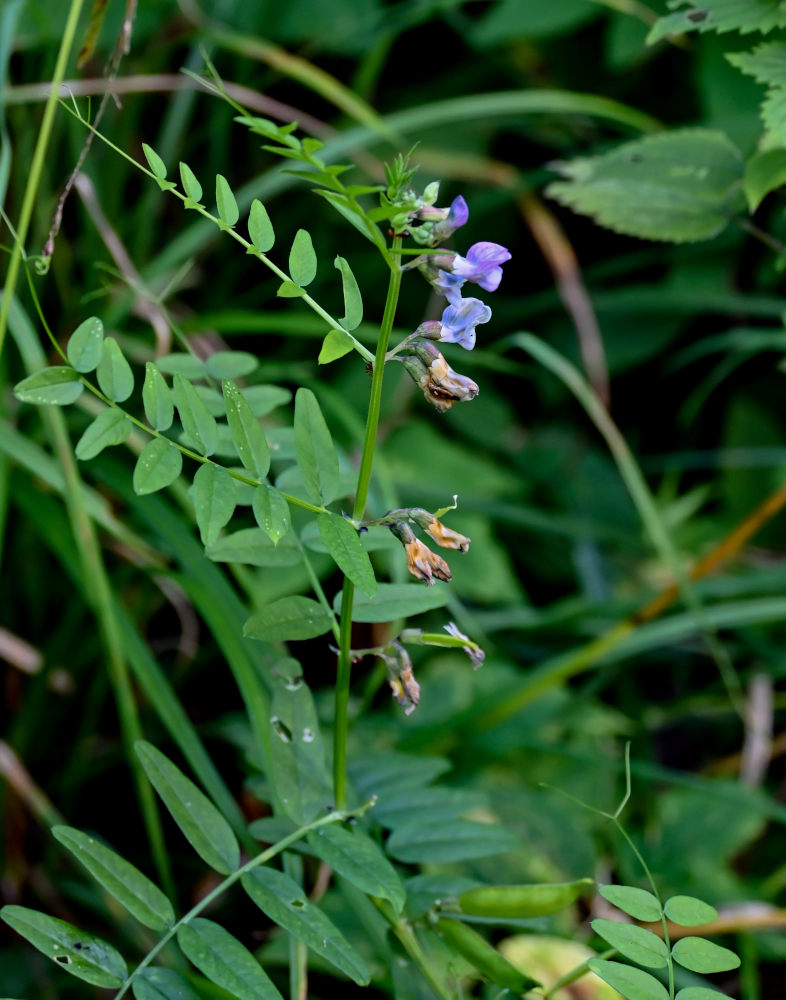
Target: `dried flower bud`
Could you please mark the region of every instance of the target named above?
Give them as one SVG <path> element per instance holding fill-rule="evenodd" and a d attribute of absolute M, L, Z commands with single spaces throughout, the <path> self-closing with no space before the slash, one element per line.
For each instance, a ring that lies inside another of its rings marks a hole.
<path fill-rule="evenodd" d="M 414 676 L 410 657 L 406 649 L 399 642 L 393 642 L 376 654 L 386 663 L 389 683 L 395 700 L 405 708 L 405 712 L 408 716 L 418 706 L 420 695 L 420 688 Z"/>
<path fill-rule="evenodd" d="M 422 508 L 415 508 L 410 511 L 410 516 L 415 522 L 420 527 L 440 546 L 465 552 L 469 549 L 470 542 L 469 538 L 445 526 L 428 511 Z"/>
<path fill-rule="evenodd" d="M 485 652 L 475 643 L 459 630 L 455 623 L 452 622 L 442 628 L 450 635 L 464 641 L 469 644 L 462 647 L 463 651 L 468 655 L 473 665 L 473 669 L 477 669 L 482 666 L 485 659 Z"/>
<path fill-rule="evenodd" d="M 424 582 L 429 586 L 433 585 L 435 577 L 446 582 L 451 581 L 451 572 L 446 562 L 418 539 L 414 538 L 404 546 L 407 557 L 407 567 L 411 574 Z"/>

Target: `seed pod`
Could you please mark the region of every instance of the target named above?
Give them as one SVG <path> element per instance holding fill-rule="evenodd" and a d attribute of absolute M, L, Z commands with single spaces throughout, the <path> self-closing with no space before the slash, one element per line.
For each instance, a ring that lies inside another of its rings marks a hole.
<path fill-rule="evenodd" d="M 523 974 L 510 963 L 488 942 L 470 927 L 460 921 L 442 917 L 437 923 L 435 928 L 445 942 L 470 963 L 483 976 L 500 986 L 519 996 L 533 988 L 541 986 L 539 982 Z"/>
<path fill-rule="evenodd" d="M 589 877 L 572 882 L 549 884 L 513 885 L 480 887 L 466 891 L 458 896 L 458 902 L 461 912 L 473 915 L 507 918 L 525 918 L 549 915 L 566 908 L 575 901 L 584 887 L 594 884 Z"/>

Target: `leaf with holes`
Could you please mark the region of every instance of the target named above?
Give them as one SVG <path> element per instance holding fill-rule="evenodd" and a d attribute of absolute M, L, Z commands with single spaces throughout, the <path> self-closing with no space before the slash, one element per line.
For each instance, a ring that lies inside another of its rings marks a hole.
<path fill-rule="evenodd" d="M 323 634 L 331 628 L 333 620 L 324 607 L 312 599 L 301 596 L 290 596 L 275 601 L 253 614 L 244 624 L 243 633 L 247 637 L 269 641 L 300 640 L 314 638 Z"/>
<path fill-rule="evenodd" d="M 177 935 L 178 944 L 185 955 L 198 969 L 214 983 L 226 990 L 239 1000 L 282 1000 L 281 995 L 251 952 L 236 938 L 221 926 L 207 919 L 196 917 L 179 929 Z"/>
<path fill-rule="evenodd" d="M 98 938 L 81 931 L 66 921 L 51 917 L 38 911 L 15 905 L 7 905 L 0 912 L 3 920 L 42 953 L 54 961 L 64 970 L 93 985 L 116 989 L 122 985 L 128 975 L 127 964 L 114 947 Z"/>
<path fill-rule="evenodd" d="M 19 401 L 39 405 L 67 405 L 74 402 L 83 391 L 84 386 L 75 370 L 68 366 L 51 366 L 31 375 L 15 385 L 14 393 Z"/>
<path fill-rule="evenodd" d="M 262 484 L 255 489 L 252 504 L 253 513 L 258 524 L 275 545 L 289 532 L 291 525 L 289 506 L 286 500 L 280 491 L 266 484 Z"/>
<path fill-rule="evenodd" d="M 80 324 L 70 337 L 66 346 L 66 353 L 71 364 L 79 373 L 87 373 L 96 369 L 101 360 L 103 350 L 104 330 L 102 321 L 97 317 L 90 317 Z"/>
<path fill-rule="evenodd" d="M 347 519 L 334 514 L 327 513 L 318 516 L 317 521 L 320 534 L 329 553 L 339 568 L 361 591 L 369 596 L 373 596 L 377 590 L 377 584 L 369 557 L 361 542 L 357 531 Z"/>
<path fill-rule="evenodd" d="M 362 297 L 355 277 L 347 261 L 342 256 L 337 256 L 333 264 L 341 272 L 345 314 L 341 321 L 342 325 L 348 330 L 354 330 L 363 320 L 363 306 Z"/>
<path fill-rule="evenodd" d="M 203 455 L 208 456 L 215 452 L 218 442 L 218 428 L 214 418 L 190 381 L 180 374 L 175 374 L 173 380 L 173 391 L 174 399 L 185 433 Z"/>
<path fill-rule="evenodd" d="M 248 225 L 249 236 L 253 245 L 258 251 L 265 253 L 273 247 L 275 240 L 274 230 L 267 211 L 264 206 L 258 199 L 254 199 L 251 204 Z"/>
<path fill-rule="evenodd" d="M 310 235 L 305 229 L 299 229 L 296 234 L 290 251 L 289 262 L 290 277 L 294 283 L 302 288 L 310 284 L 316 275 L 317 269 L 317 260 Z"/>
<path fill-rule="evenodd" d="M 336 497 L 339 487 L 339 473 L 338 460 L 330 433 L 314 394 L 310 389 L 301 388 L 296 392 L 294 426 L 298 463 L 307 492 L 315 503 L 327 504 Z"/>
<path fill-rule="evenodd" d="M 670 994 L 661 983 L 650 974 L 630 966 L 597 958 L 589 959 L 588 965 L 591 971 L 629 1000 L 668 1000 Z"/>
<path fill-rule="evenodd" d="M 157 366 L 151 362 L 147 362 L 142 392 L 144 412 L 149 424 L 158 431 L 166 431 L 171 425 L 174 418 L 174 405 L 171 392 L 163 376 Z"/>
<path fill-rule="evenodd" d="M 235 508 L 237 495 L 233 479 L 227 470 L 212 463 L 202 464 L 194 476 L 192 497 L 194 505 L 197 523 L 204 546 L 211 546 L 217 539 L 221 530 L 231 518 Z"/>
<path fill-rule="evenodd" d="M 117 408 L 111 407 L 101 411 L 85 430 L 76 445 L 75 452 L 77 458 L 84 461 L 95 457 L 107 447 L 123 444 L 131 432 L 132 426 L 125 413 Z"/>
<path fill-rule="evenodd" d="M 361 830 L 356 828 L 348 829 L 335 824 L 311 831 L 307 836 L 307 842 L 321 860 L 367 895 L 386 898 L 392 903 L 397 913 L 401 912 L 406 901 L 406 895 L 401 879 L 377 843 Z"/>
<path fill-rule="evenodd" d="M 114 338 L 109 337 L 104 340 L 102 358 L 96 369 L 97 381 L 103 393 L 112 401 L 121 402 L 127 399 L 133 391 L 134 385 L 134 379 L 132 371 L 117 342 Z"/>
<path fill-rule="evenodd" d="M 638 964 L 651 968 L 665 968 L 668 964 L 668 949 L 664 941 L 650 930 L 630 924 L 599 918 L 591 922 L 592 929 L 623 956 Z"/>
<path fill-rule="evenodd" d="M 322 911 L 307 899 L 300 886 L 282 872 L 265 867 L 255 869 L 242 877 L 242 885 L 255 904 L 275 923 L 302 941 L 316 953 L 334 965 L 360 985 L 366 985 L 371 978 L 364 960 Z"/>
<path fill-rule="evenodd" d="M 219 872 L 226 875 L 235 870 L 239 863 L 239 848 L 234 835 L 228 823 L 208 798 L 163 754 L 151 744 L 140 740 L 135 743 L 135 750 L 149 779 L 177 824 L 194 849 L 206 863 Z"/>
<path fill-rule="evenodd" d="M 65 826 L 52 827 L 52 835 L 74 855 L 104 889 L 116 899 L 139 921 L 153 930 L 163 930 L 172 925 L 175 915 L 170 901 L 156 885 L 133 865 L 108 847 L 80 830 Z"/>
<path fill-rule="evenodd" d="M 138 457 L 133 474 L 133 489 L 139 495 L 146 495 L 167 487 L 177 479 L 182 470 L 182 456 L 180 451 L 166 439 L 156 438 L 148 443 Z"/>
<path fill-rule="evenodd" d="M 238 455 L 244 467 L 257 479 L 264 479 L 270 467 L 270 453 L 264 432 L 241 391 L 231 379 L 225 378 L 222 384 L 223 393 L 227 411 L 227 419 Z"/>

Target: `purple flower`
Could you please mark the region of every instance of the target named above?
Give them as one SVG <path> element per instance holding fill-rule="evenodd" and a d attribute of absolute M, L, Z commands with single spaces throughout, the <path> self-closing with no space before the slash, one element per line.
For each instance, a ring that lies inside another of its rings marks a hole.
<path fill-rule="evenodd" d="M 439 338 L 440 342 L 456 343 L 468 350 L 472 350 L 475 345 L 476 339 L 475 329 L 477 325 L 487 323 L 491 317 L 491 309 L 479 299 L 473 298 L 459 298 L 454 301 L 444 310 L 441 321 L 442 327 L 441 334 Z"/>
<path fill-rule="evenodd" d="M 453 201 L 448 209 L 427 205 L 422 205 L 415 214 L 416 218 L 421 220 L 422 225 L 412 228 L 410 234 L 417 243 L 434 247 L 449 237 L 459 228 L 467 222 L 469 213 L 465 199 L 459 195 Z"/>
<path fill-rule="evenodd" d="M 453 276 L 458 276 L 475 283 L 485 290 L 492 291 L 498 289 L 502 276 L 502 269 L 500 265 L 511 258 L 510 252 L 504 247 L 498 244 L 490 242 L 481 242 L 473 245 L 467 253 L 466 258 L 456 254 L 451 263 L 451 269 Z"/>

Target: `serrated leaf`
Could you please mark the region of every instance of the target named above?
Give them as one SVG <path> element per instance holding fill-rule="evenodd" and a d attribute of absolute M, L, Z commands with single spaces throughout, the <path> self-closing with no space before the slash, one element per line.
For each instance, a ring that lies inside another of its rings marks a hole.
<path fill-rule="evenodd" d="M 255 869 L 242 877 L 242 885 L 250 897 L 274 923 L 282 927 L 339 969 L 360 985 L 366 985 L 371 978 L 363 959 L 321 910 L 308 901 L 300 886 L 281 872 L 266 867 Z"/>
<path fill-rule="evenodd" d="M 112 401 L 121 402 L 127 399 L 133 391 L 134 385 L 133 373 L 116 340 L 108 336 L 104 341 L 102 356 L 96 370 L 97 381 L 103 393 Z"/>
<path fill-rule="evenodd" d="M 303 680 L 300 665 L 295 661 L 284 660 L 277 663 L 271 672 L 278 677 L 273 690 L 270 742 L 271 762 L 270 781 L 286 815 L 298 825 L 303 825 L 324 814 L 325 806 L 333 801 L 332 778 L 328 771 L 327 756 L 312 693 Z M 291 664 L 295 667 L 291 672 L 287 668 Z"/>
<path fill-rule="evenodd" d="M 345 332 L 335 329 L 331 329 L 325 337 L 318 358 L 318 364 L 326 364 L 338 359 L 353 350 L 354 346 L 353 340 Z"/>
<path fill-rule="evenodd" d="M 606 885 L 599 888 L 600 895 L 624 912 L 638 920 L 653 922 L 661 919 L 662 913 L 661 905 L 653 894 L 645 890 L 635 887 L 620 885 Z"/>
<path fill-rule="evenodd" d="M 200 202 L 203 194 L 202 187 L 200 183 L 191 169 L 187 164 L 181 161 L 179 167 L 181 180 L 184 192 L 189 199 L 196 204 Z"/>
<path fill-rule="evenodd" d="M 292 281 L 301 288 L 310 284 L 316 275 L 317 269 L 317 260 L 310 234 L 305 229 L 299 229 L 296 234 L 291 247 L 289 258 L 289 271 Z"/>
<path fill-rule="evenodd" d="M 233 480 L 227 470 L 212 463 L 206 463 L 201 465 L 194 477 L 192 497 L 195 509 L 196 519 L 203 545 L 210 546 L 214 544 L 218 537 L 221 529 L 231 518 L 235 508 L 237 495 Z"/>
<path fill-rule="evenodd" d="M 173 969 L 159 966 L 150 966 L 141 970 L 133 982 L 133 989 L 136 1000 L 201 1000 L 188 981 L 182 974 Z"/>
<path fill-rule="evenodd" d="M 294 545 L 274 545 L 267 533 L 259 528 L 247 528 L 231 533 L 207 547 L 206 554 L 212 561 L 236 563 L 264 567 L 275 567 L 292 566 L 302 562 L 302 554 L 299 548 Z"/>
<path fill-rule="evenodd" d="M 150 426 L 159 431 L 166 431 L 171 425 L 174 418 L 174 405 L 171 392 L 163 376 L 155 364 L 148 361 L 146 365 L 145 378 L 143 384 L 142 395 L 145 414 Z"/>
<path fill-rule="evenodd" d="M 347 261 L 342 256 L 336 256 L 334 265 L 341 272 L 345 312 L 344 316 L 341 320 L 342 325 L 349 330 L 354 330 L 363 320 L 363 306 L 362 297 L 355 277 Z"/>
<path fill-rule="evenodd" d="M 216 351 L 207 358 L 205 363 L 207 371 L 214 379 L 235 379 L 252 373 L 258 366 L 258 359 L 246 351 Z"/>
<path fill-rule="evenodd" d="M 730 220 L 743 175 L 744 165 L 740 152 L 724 133 L 701 129 L 682 129 L 626 143 L 600 156 L 572 161 L 562 168 L 569 180 L 552 182 L 545 193 L 576 211 L 615 231 L 642 238 L 680 243 L 709 239 L 722 231 Z"/>
<path fill-rule="evenodd" d="M 289 596 L 273 602 L 253 614 L 244 624 L 243 633 L 247 637 L 269 641 L 279 641 L 310 639 L 323 634 L 331 628 L 333 620 L 323 606 L 311 599 L 301 596 Z"/>
<path fill-rule="evenodd" d="M 304 289 L 292 281 L 286 280 L 279 286 L 276 293 L 278 297 L 289 298 L 302 297 L 304 294 Z"/>
<path fill-rule="evenodd" d="M 397 860 L 408 863 L 418 863 L 431 861 L 448 862 L 488 856 L 521 847 L 519 838 L 501 825 L 458 819 L 447 821 L 438 815 L 396 828 L 387 842 L 387 852 Z"/>
<path fill-rule="evenodd" d="M 205 363 L 195 356 L 181 352 L 176 352 L 171 354 L 162 356 L 156 359 L 156 365 L 161 372 L 174 375 L 178 374 L 193 380 L 203 379 L 206 375 Z"/>
<path fill-rule="evenodd" d="M 631 924 L 599 918 L 591 922 L 592 929 L 623 956 L 639 964 L 651 968 L 667 968 L 669 951 L 664 941 L 651 931 Z"/>
<path fill-rule="evenodd" d="M 786 185 L 786 149 L 773 149 L 767 151 L 754 154 L 746 163 L 744 182 L 744 190 L 750 212 L 754 212 L 766 196 L 774 190 Z"/>
<path fill-rule="evenodd" d="M 414 584 L 378 584 L 377 593 L 372 597 L 361 595 L 356 596 L 353 613 L 353 621 L 370 623 L 395 621 L 400 618 L 405 618 L 444 606 L 448 600 L 449 591 L 438 584 L 427 588 Z M 334 609 L 340 613 L 341 595 L 339 592 L 334 599 Z"/>
<path fill-rule="evenodd" d="M 115 989 L 121 986 L 128 975 L 126 963 L 117 950 L 106 942 L 82 931 L 67 922 L 22 906 L 7 905 L 0 912 L 3 920 L 42 953 L 54 961 L 64 970 L 93 985 Z"/>
<path fill-rule="evenodd" d="M 681 965 L 691 971 L 704 974 L 730 971 L 740 966 L 740 959 L 733 951 L 700 937 L 690 936 L 678 940 L 672 948 L 672 957 Z"/>
<path fill-rule="evenodd" d="M 122 444 L 127 438 L 133 428 L 124 411 L 112 406 L 101 411 L 85 430 L 76 445 L 75 450 L 76 457 L 81 460 L 88 460 L 96 456 L 107 447 Z"/>
<path fill-rule="evenodd" d="M 102 887 L 123 905 L 141 923 L 154 930 L 164 930 L 174 922 L 175 917 L 171 902 L 156 885 L 133 865 L 108 847 L 81 831 L 67 826 L 56 826 L 52 828 L 52 835 L 78 859 Z"/>
<path fill-rule="evenodd" d="M 319 514 L 317 521 L 320 534 L 329 553 L 343 573 L 366 595 L 373 596 L 377 591 L 377 584 L 369 557 L 361 542 L 357 531 L 348 520 L 336 514 Z"/>
<path fill-rule="evenodd" d="M 103 351 L 104 327 L 99 317 L 89 317 L 78 326 L 69 339 L 66 346 L 66 353 L 71 364 L 80 374 L 94 371 L 100 362 Z"/>
<path fill-rule="evenodd" d="M 135 750 L 149 779 L 177 824 L 194 849 L 206 863 L 220 873 L 228 875 L 239 866 L 239 847 L 230 826 L 216 808 L 191 780 L 186 777 L 167 757 L 151 744 L 140 740 L 135 743 Z"/>
<path fill-rule="evenodd" d="M 248 223 L 249 236 L 254 247 L 264 254 L 273 247 L 275 240 L 275 233 L 267 211 L 264 206 L 258 199 L 254 199 L 251 204 Z"/>
<path fill-rule="evenodd" d="M 148 443 L 138 457 L 133 474 L 133 489 L 139 495 L 146 495 L 167 487 L 176 480 L 182 470 L 182 455 L 179 449 L 163 438 L 155 438 Z"/>
<path fill-rule="evenodd" d="M 282 1000 L 280 993 L 249 950 L 223 927 L 207 919 L 196 917 L 179 929 L 177 935 L 178 944 L 186 957 L 208 978 L 240 1000 Z"/>
<path fill-rule="evenodd" d="M 310 389 L 301 388 L 296 392 L 294 426 L 298 463 L 308 494 L 315 503 L 327 504 L 336 497 L 339 487 L 339 475 L 338 460 L 330 433 L 314 394 Z"/>
<path fill-rule="evenodd" d="M 745 33 L 753 31 L 765 33 L 776 27 L 786 27 L 786 13 L 770 0 L 701 0 L 700 4 L 692 0 L 677 0 L 669 6 L 685 6 L 689 8 L 666 16 L 657 21 L 647 38 L 647 43 L 651 44 L 670 34 L 678 34 L 696 31 L 703 33 L 709 31 L 719 32 L 738 31 Z"/>
<path fill-rule="evenodd" d="M 167 177 L 167 169 L 162 159 L 148 144 L 143 142 L 142 145 L 143 151 L 152 172 L 156 178 L 163 180 Z"/>
<path fill-rule="evenodd" d="M 327 864 L 338 874 L 368 895 L 388 899 L 393 905 L 397 913 L 401 913 L 406 901 L 406 894 L 400 878 L 380 847 L 365 833 L 358 829 L 349 829 L 333 824 L 310 832 L 307 836 L 307 841 L 319 858 Z"/>
<path fill-rule="evenodd" d="M 786 86 L 786 43 L 777 41 L 761 43 L 748 52 L 732 52 L 725 55 L 729 62 L 744 73 L 751 76 L 758 82 L 770 87 L 781 87 Z"/>
<path fill-rule="evenodd" d="M 190 381 L 180 374 L 175 374 L 173 380 L 173 397 L 185 432 L 203 455 L 208 456 L 215 452 L 218 444 L 218 430 L 216 422 Z"/>
<path fill-rule="evenodd" d="M 255 489 L 252 504 L 252 509 L 256 520 L 261 529 L 268 535 L 275 546 L 289 532 L 291 525 L 289 506 L 286 500 L 279 490 L 266 484 L 262 484 Z"/>
<path fill-rule="evenodd" d="M 216 202 L 219 216 L 224 225 L 230 228 L 236 224 L 239 218 L 239 211 L 235 197 L 228 182 L 223 175 L 217 173 L 216 180 Z"/>
<path fill-rule="evenodd" d="M 650 974 L 630 966 L 593 957 L 588 963 L 589 969 L 629 1000 L 668 1000 L 669 994 L 663 985 Z"/>
<path fill-rule="evenodd" d="M 687 987 L 680 990 L 676 995 L 675 1000 L 732 1000 L 731 997 L 716 990 L 703 987 Z"/>
<path fill-rule="evenodd" d="M 51 366 L 31 375 L 15 385 L 14 393 L 20 401 L 37 405 L 67 405 L 74 402 L 83 390 L 84 386 L 75 370 L 67 366 Z"/>
<path fill-rule="evenodd" d="M 257 479 L 264 479 L 270 467 L 270 453 L 265 434 L 240 390 L 234 382 L 227 378 L 221 383 L 226 404 L 227 418 L 234 443 L 243 466 Z"/>
<path fill-rule="evenodd" d="M 664 911 L 668 919 L 682 926 L 696 926 L 713 922 L 718 919 L 718 913 L 715 907 L 697 898 L 684 895 L 678 895 L 670 898 L 665 902 Z"/>

